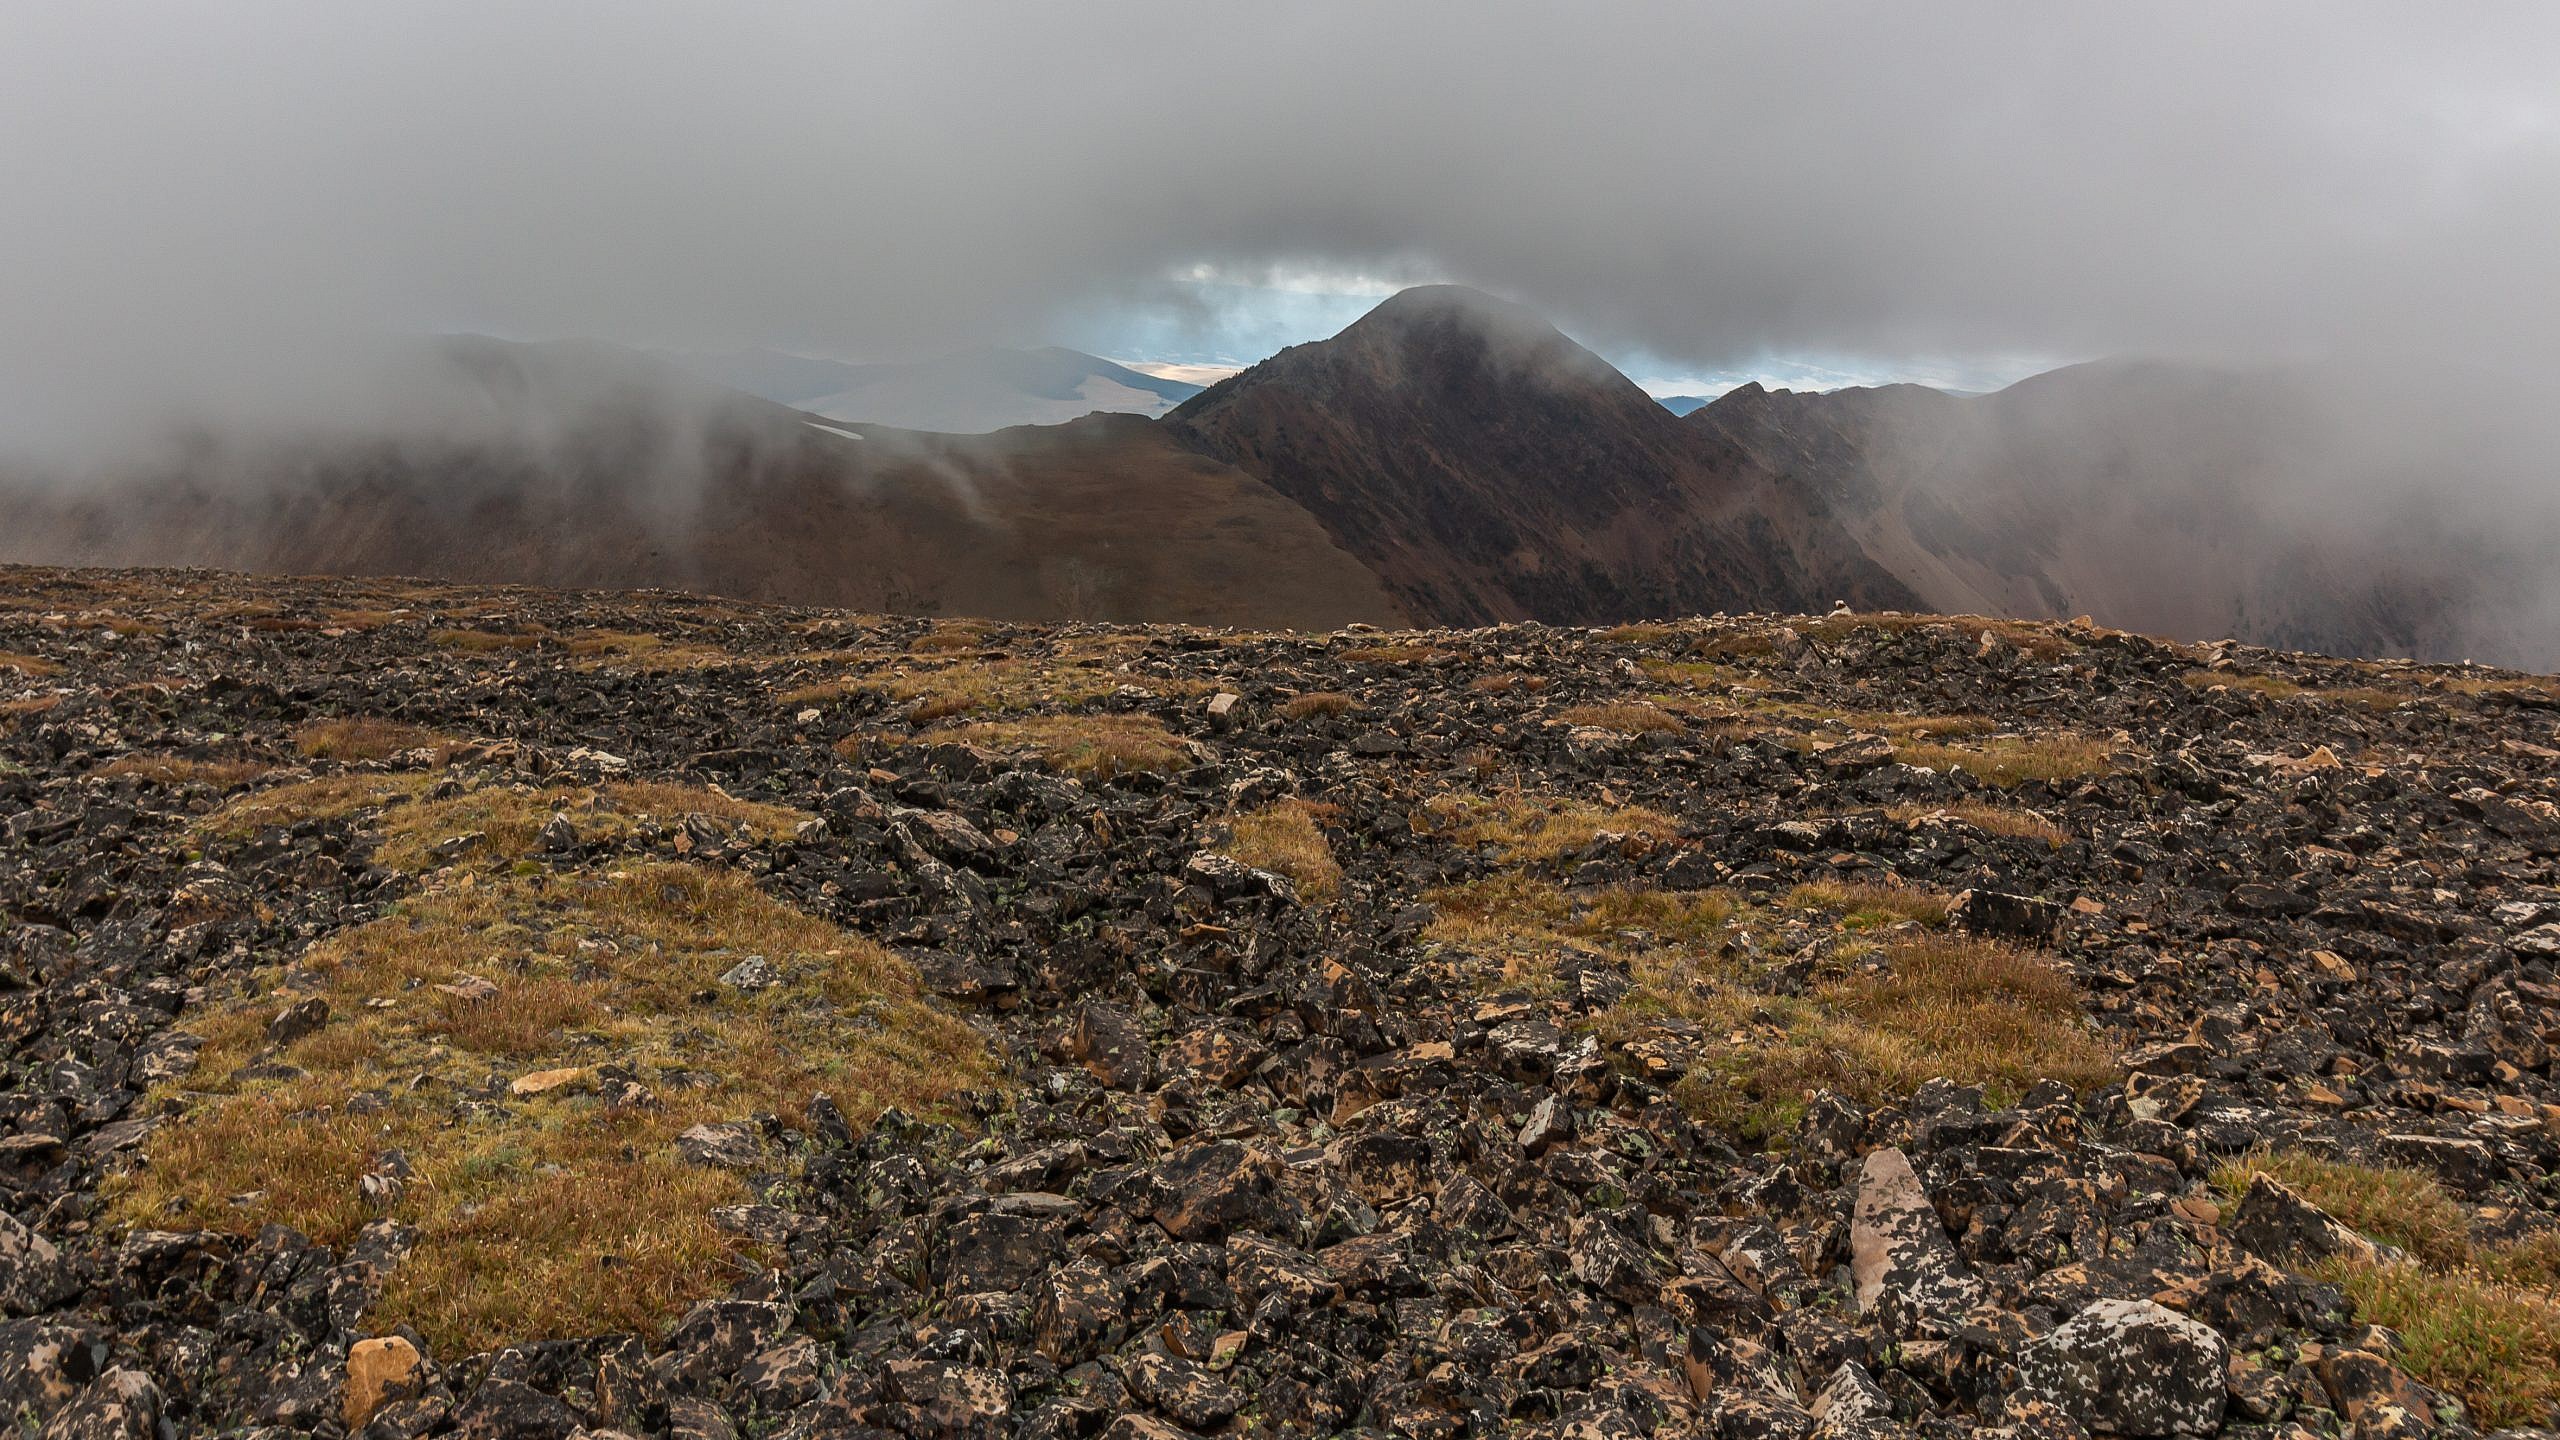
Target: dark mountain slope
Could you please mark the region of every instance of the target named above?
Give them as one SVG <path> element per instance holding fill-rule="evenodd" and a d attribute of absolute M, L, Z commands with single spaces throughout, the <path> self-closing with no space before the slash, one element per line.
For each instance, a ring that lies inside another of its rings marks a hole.
<path fill-rule="evenodd" d="M 1058 426 L 959 437 L 829 423 L 695 380 L 627 351 L 478 342 L 443 349 L 402 417 L 250 439 L 200 437 L 170 456 L 108 476 L 0 483 L 0 559 L 54 563 L 203 565 L 268 573 L 402 574 L 487 582 L 667 587 L 770 600 L 1023 618 L 1126 618 L 1317 627 L 1397 618 L 1381 587 L 1303 512 L 1257 481 L 1187 449 L 1145 419 L 1102 415 Z"/>
<path fill-rule="evenodd" d="M 2414 391 L 2397 402 L 2345 401 L 2341 378 L 2312 370 L 2239 370 L 2150 362 L 2110 362 L 2059 369 L 1985 396 L 1960 399 L 1910 385 L 1813 395 L 1742 388 L 1687 418 L 1689 426 L 1822 497 L 1865 550 L 1939 610 L 2027 616 L 2091 615 L 2113 626 L 2190 637 L 2232 635 L 2262 643 L 2349 654 L 2492 658 L 2541 665 L 2558 659 L 2542 619 L 2549 602 L 2536 552 L 2552 535 L 2548 506 L 2495 503 L 2499 446 L 2478 427 L 2436 418 Z M 2393 438 L 2424 428 L 2434 435 L 2425 451 L 2396 449 Z"/>
<path fill-rule="evenodd" d="M 1524 309 L 1460 287 L 1428 287 L 1400 293 L 1331 340 L 1293 347 L 1190 400 L 1167 418 L 1196 448 L 1257 476 L 1313 513 L 1337 542 L 1372 568 L 1413 615 L 1449 623 L 1513 619 L 1591 621 L 1716 610 L 1908 605 L 1913 594 L 1861 554 L 1807 495 L 1779 482 L 1730 444 L 1704 439 L 1605 363 Z"/>

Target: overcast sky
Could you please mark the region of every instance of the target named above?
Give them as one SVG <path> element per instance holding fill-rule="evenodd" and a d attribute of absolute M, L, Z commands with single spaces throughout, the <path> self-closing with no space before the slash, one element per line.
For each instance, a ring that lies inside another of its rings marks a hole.
<path fill-rule="evenodd" d="M 340 339 L 371 332 L 459 329 L 693 347 L 764 345 L 866 359 L 1137 332 L 1200 351 L 1234 335 L 1213 300 L 1261 283 L 1350 293 L 1424 278 L 1469 281 L 1539 307 L 1579 338 L 1656 375 L 1715 374 L 1769 355 L 1959 369 L 2093 355 L 2354 353 L 2415 366 L 2476 365 L 2549 379 L 2560 362 L 2560 6 L 2359 4 L 1391 5 L 371 3 L 6 5 L 0 16 L 0 426 L 105 414 L 182 378 L 245 391 L 312 384 Z"/>

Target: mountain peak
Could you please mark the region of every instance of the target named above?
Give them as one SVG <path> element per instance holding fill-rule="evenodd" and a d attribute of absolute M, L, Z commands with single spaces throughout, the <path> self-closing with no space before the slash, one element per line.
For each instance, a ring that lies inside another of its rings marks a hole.
<path fill-rule="evenodd" d="M 1464 285 L 1439 284 L 1407 288 L 1383 301 L 1342 333 L 1343 339 L 1384 335 L 1405 338 L 1439 335 L 1470 335 L 1516 347 L 1567 350 L 1588 354 L 1538 313 L 1526 306 Z"/>
<path fill-rule="evenodd" d="M 1188 445 L 1251 474 L 1309 510 L 1346 551 L 1371 566 L 1409 611 L 1473 623 L 1526 618 L 1575 623 L 1623 613 L 1694 613 L 1751 606 L 1808 607 L 1844 595 L 1876 607 L 1900 607 L 1911 593 L 1850 549 L 1827 541 L 1818 519 L 1793 512 L 1794 496 L 1758 493 L 1758 474 L 1726 468 L 1726 450 L 1706 442 L 1625 376 L 1525 307 L 1463 286 L 1426 286 L 1396 294 L 1333 338 L 1290 348 L 1188 401 L 1168 417 Z"/>

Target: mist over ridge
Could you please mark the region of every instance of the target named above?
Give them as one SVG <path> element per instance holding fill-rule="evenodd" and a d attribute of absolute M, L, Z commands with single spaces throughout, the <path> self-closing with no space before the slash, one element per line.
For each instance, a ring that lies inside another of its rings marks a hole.
<path fill-rule="evenodd" d="M 1803 466 L 1768 434 L 1740 447 L 1792 493 L 1843 484 L 2037 521 L 2003 545 L 2055 567 L 2072 523 L 2139 527 L 2236 503 L 2304 557 L 2274 567 L 2394 574 L 2403 596 L 2337 630 L 2295 626 L 2280 595 L 2170 617 L 2435 653 L 2464 641 L 2392 617 L 2496 602 L 2494 654 L 2541 656 L 2560 518 L 2560 281 L 2544 257 L 2560 223 L 2560 121 L 2540 59 L 2560 48 L 2560 19 L 2541 6 L 2475 6 L 2456 24 L 2373 4 L 2201 8 L 1536 6 L 1210 10 L 1174 26 L 1127 7 L 780 6 L 716 18 L 683 4 L 178 8 L 132 17 L 26 9 L 0 17 L 0 152 L 15 220 L 0 242 L 0 470 L 12 485 L 94 499 L 147 476 L 253 489 L 295 469 L 440 472 L 466 452 L 520 475 L 616 475 L 654 514 L 688 515 L 734 465 L 737 433 L 800 434 L 741 390 L 831 424 L 839 448 L 866 426 L 983 431 L 1107 410 L 1161 415 L 1185 394 L 1103 361 L 1047 375 L 1061 344 L 1132 361 L 1235 351 L 1240 337 L 1326 339 L 1345 314 L 1455 283 L 1563 330 L 1601 371 L 1728 376 L 1782 357 L 1792 374 L 2019 374 L 2022 356 L 2091 357 Z M 845 387 L 825 394 L 660 363 L 664 357 L 826 356 Z M 2023 607 L 2055 596 L 1950 572 L 1921 589 Z M 1560 431 L 1528 446 L 1601 454 Z"/>

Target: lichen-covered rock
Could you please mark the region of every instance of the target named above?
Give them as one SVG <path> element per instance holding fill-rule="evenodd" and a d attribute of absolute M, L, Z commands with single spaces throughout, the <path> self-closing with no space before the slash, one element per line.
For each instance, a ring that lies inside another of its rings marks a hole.
<path fill-rule="evenodd" d="M 1903 1150 L 1890 1148 L 1870 1152 L 1861 1163 L 1850 1234 L 1851 1270 L 1856 1302 L 1863 1311 L 1893 1304 L 1923 1318 L 1947 1322 L 1980 1301 L 1980 1293 Z"/>
<path fill-rule="evenodd" d="M 255 1183 L 164 1202 L 172 1130 L 231 1079 L 299 1096 L 382 1023 L 416 1012 L 499 1020 L 537 953 L 579 987 L 637 959 L 622 933 L 494 929 L 383 996 L 354 999 L 304 962 L 318 944 L 500 873 L 552 896 L 647 863 L 702 866 L 880 947 L 831 955 L 776 934 L 725 947 L 660 995 L 669 1034 L 742 1007 L 826 1007 L 849 1035 L 888 1023 L 834 985 L 839 963 L 884 964 L 986 1042 L 986 1086 L 884 1111 L 861 1069 L 810 1056 L 812 1094 L 739 1101 L 719 1046 L 644 1059 L 610 1043 L 629 1013 L 589 1012 L 559 1052 L 494 1053 L 436 1079 L 376 1073 L 320 1101 L 365 1138 L 409 1109 L 459 1130 L 625 1125 L 644 1171 L 675 1162 L 702 1262 L 666 1302 L 545 1339 L 420 1363 L 349 1440 L 532 1435 L 1143 1437 L 1277 1433 L 1624 1435 L 1666 1440 L 2071 1440 L 2244 1424 L 2420 1440 L 2451 1403 L 2311 1269 L 2366 1242 L 2270 1178 L 2225 1198 L 2216 1175 L 2264 1150 L 2420 1168 L 2468 1202 L 2480 1244 L 2558 1224 L 2560 996 L 2560 698 L 2528 678 L 2172 644 L 2078 626 L 1744 617 L 1594 631 L 1546 625 L 1340 637 L 862 617 L 679 597 L 6 570 L 0 650 L 55 667 L 0 680 L 0 1412 L 35 1428 L 153 1384 L 163 1434 L 332 1430 L 385 1322 L 371 1316 L 458 1217 L 434 1218 L 450 1168 L 414 1137 L 351 1146 L 304 1235 Z M 1944 1047 L 1877 1032 L 1872 1005 L 1934 947 L 2034 960 L 2024 980 L 2092 1049 L 2054 1080 Z M 1977 765 L 1907 766 L 1894 716 L 1954 718 L 1950 747 L 2078 745 L 2095 769 L 1999 785 Z M 371 716 L 444 737 L 362 762 L 305 754 L 301 726 Z M 540 807 L 391 849 L 413 801 L 532 793 Z M 352 814 L 239 825 L 307 779 L 397 792 Z M 534 1153 L 507 1174 L 580 1198 L 591 1177 Z M 480 652 L 439 638 L 502 616 L 529 642 Z M 966 708 L 923 722 L 906 686 L 949 684 Z M 338 1013 L 264 1036 L 278 1012 L 326 994 Z M 702 664 L 622 664 L 616 635 Z M 110 605 L 155 627 L 121 633 L 74 618 Z M 608 1283 L 656 1234 L 590 1258 Z M 1135 769 L 1075 747 L 1138 738 Z M 2336 700 L 2349 679 L 2400 703 Z"/>
<path fill-rule="evenodd" d="M 0 1310 L 12 1315 L 27 1315 L 46 1310 L 64 1298 L 76 1283 L 58 1247 L 5 1212 L 0 1212 Z"/>
<path fill-rule="evenodd" d="M 2020 1390 L 2029 1398 L 2054 1405 L 2084 1426 L 2130 1438 L 2210 1435 L 2220 1427 L 2226 1403 L 2224 1341 L 2208 1327 L 2147 1300 L 2102 1300 L 2088 1306 L 2055 1330 L 2031 1344 L 2018 1356 Z"/>
<path fill-rule="evenodd" d="M 36 1440 L 157 1440 L 165 1400 L 162 1390 L 148 1375 L 132 1369 L 115 1368 L 98 1377 L 71 1402 L 46 1421 Z"/>

